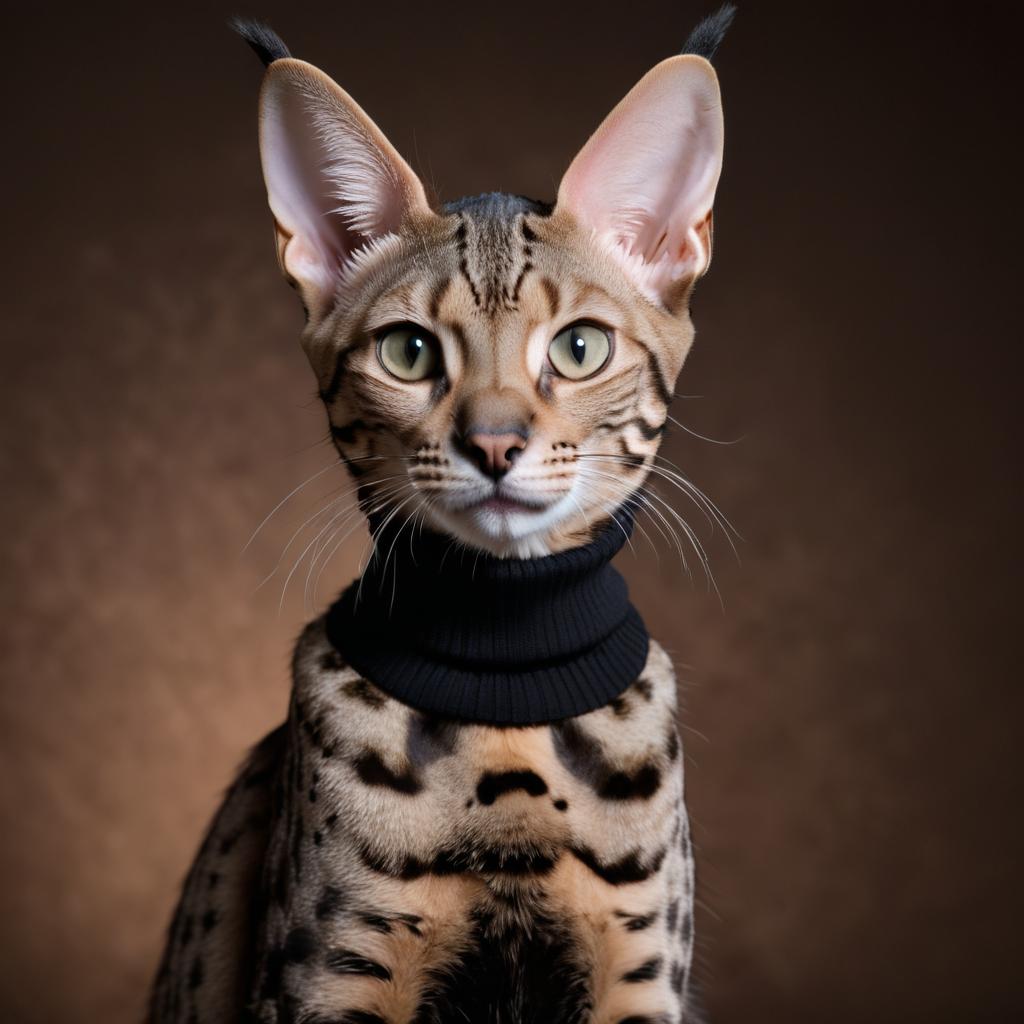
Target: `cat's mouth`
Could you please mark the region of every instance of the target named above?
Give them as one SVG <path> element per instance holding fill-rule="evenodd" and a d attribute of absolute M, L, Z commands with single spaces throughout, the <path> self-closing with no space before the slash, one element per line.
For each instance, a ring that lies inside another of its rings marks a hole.
<path fill-rule="evenodd" d="M 486 512 L 506 515 L 511 514 L 534 513 L 542 511 L 549 507 L 550 503 L 545 501 L 531 500 L 518 496 L 513 496 L 496 491 L 490 495 L 474 500 L 463 507 L 462 511 L 477 512 Z"/>

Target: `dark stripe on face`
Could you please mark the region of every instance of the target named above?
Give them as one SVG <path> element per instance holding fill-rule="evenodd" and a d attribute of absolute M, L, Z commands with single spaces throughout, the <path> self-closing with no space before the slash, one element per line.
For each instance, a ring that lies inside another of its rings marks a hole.
<path fill-rule="evenodd" d="M 390 981 L 392 977 L 391 971 L 384 965 L 376 961 L 346 949 L 338 949 L 330 951 L 326 956 L 324 963 L 328 970 L 338 974 L 348 974 L 372 977 L 382 981 Z"/>
<path fill-rule="evenodd" d="M 430 294 L 428 305 L 429 317 L 436 322 L 439 315 L 440 307 L 451 285 L 451 278 L 445 277 L 436 283 Z"/>
<path fill-rule="evenodd" d="M 627 468 L 635 469 L 640 468 L 644 465 L 647 455 L 643 453 L 638 453 L 631 450 L 624 440 L 620 438 L 619 443 L 620 452 L 623 457 Z"/>
<path fill-rule="evenodd" d="M 653 980 L 657 978 L 660 974 L 663 962 L 661 957 L 655 957 L 648 960 L 638 967 L 622 975 L 621 981 L 628 983 L 639 983 Z"/>
<path fill-rule="evenodd" d="M 351 348 L 347 348 L 338 354 L 329 384 L 320 394 L 325 405 L 330 406 L 336 398 L 340 389 L 347 367 L 348 360 L 351 353 Z"/>
<path fill-rule="evenodd" d="M 523 265 L 515 281 L 512 291 L 511 298 L 511 302 L 514 307 L 518 301 L 519 295 L 523 281 L 529 271 L 533 269 L 533 265 L 531 261 L 527 260 Z"/>
<path fill-rule="evenodd" d="M 619 1019 L 615 1024 L 669 1024 L 669 1018 L 662 1013 L 657 1015 L 632 1015 L 628 1017 Z"/>
<path fill-rule="evenodd" d="M 350 445 L 356 441 L 358 435 L 361 431 L 378 432 L 385 430 L 386 426 L 381 423 L 370 423 L 358 418 L 345 424 L 337 425 L 332 423 L 330 428 L 332 437 L 338 442 Z"/>
<path fill-rule="evenodd" d="M 366 785 L 384 787 L 405 795 L 414 795 L 420 792 L 422 786 L 414 771 L 407 767 L 403 772 L 397 773 L 391 770 L 382 760 L 377 752 L 368 749 L 352 761 L 353 767 L 361 781 Z"/>
<path fill-rule="evenodd" d="M 549 308 L 549 318 L 554 319 L 557 315 L 560 307 L 561 299 L 560 292 L 557 286 L 550 278 L 542 277 L 540 283 L 545 295 Z"/>
<path fill-rule="evenodd" d="M 514 791 L 521 790 L 534 797 L 546 794 L 548 790 L 547 784 L 539 775 L 529 770 L 498 773 L 487 772 L 481 777 L 476 790 L 477 798 L 482 805 L 492 805 L 498 797 Z"/>
<path fill-rule="evenodd" d="M 648 367 L 653 378 L 660 399 L 666 406 L 671 402 L 673 395 L 659 361 L 653 350 L 644 342 L 634 336 L 633 340 L 646 352 Z"/>
<path fill-rule="evenodd" d="M 666 854 L 666 850 L 662 849 L 657 852 L 649 864 L 644 864 L 639 850 L 635 850 L 611 864 L 603 864 L 589 847 L 576 845 L 570 848 L 570 852 L 596 875 L 612 885 L 630 884 L 646 880 L 658 872 Z"/>
<path fill-rule="evenodd" d="M 481 307 L 481 298 L 476 286 L 469 272 L 467 253 L 467 229 L 465 219 L 461 218 L 455 233 L 455 239 L 458 247 L 459 257 L 459 270 L 470 288 L 474 303 L 477 307 Z"/>
<path fill-rule="evenodd" d="M 627 420 L 615 422 L 610 420 L 599 423 L 595 429 L 608 431 L 625 429 L 630 426 L 636 426 L 644 439 L 649 441 L 658 438 L 664 431 L 668 420 L 656 425 L 649 424 L 641 417 L 636 417 Z"/>

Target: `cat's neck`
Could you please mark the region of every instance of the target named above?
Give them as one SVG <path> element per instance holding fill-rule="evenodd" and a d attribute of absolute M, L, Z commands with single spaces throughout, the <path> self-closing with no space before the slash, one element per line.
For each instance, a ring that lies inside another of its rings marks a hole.
<path fill-rule="evenodd" d="M 537 559 L 502 558 L 478 552 L 438 534 L 411 535 L 385 526 L 378 534 L 375 554 L 362 577 L 345 592 L 328 614 L 328 633 L 345 660 L 377 685 L 412 706 L 447 717 L 502 724 L 527 724 L 580 715 L 608 703 L 640 675 L 647 652 L 647 634 L 635 609 L 630 605 L 625 581 L 609 562 L 628 539 L 633 520 L 628 510 L 620 510 L 588 543 Z"/>

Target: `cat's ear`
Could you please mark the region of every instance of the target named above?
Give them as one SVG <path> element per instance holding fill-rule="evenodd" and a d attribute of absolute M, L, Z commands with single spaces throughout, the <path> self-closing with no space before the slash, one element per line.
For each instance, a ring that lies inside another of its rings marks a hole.
<path fill-rule="evenodd" d="M 298 288 L 311 319 L 321 317 L 330 307 L 347 264 L 360 249 L 397 230 L 407 215 L 430 211 L 421 182 L 375 124 L 335 82 L 314 66 L 292 58 L 274 60 L 267 69 L 260 97 L 260 151 L 269 204 L 275 220 L 278 258 L 284 274 Z"/>
<path fill-rule="evenodd" d="M 722 162 L 724 131 L 718 79 L 709 61 L 691 54 L 667 59 L 649 71 L 608 116 L 578 154 L 561 181 L 557 204 L 611 245 L 639 286 L 652 298 L 672 309 L 678 295 L 709 267 L 711 248 L 711 211 Z"/>

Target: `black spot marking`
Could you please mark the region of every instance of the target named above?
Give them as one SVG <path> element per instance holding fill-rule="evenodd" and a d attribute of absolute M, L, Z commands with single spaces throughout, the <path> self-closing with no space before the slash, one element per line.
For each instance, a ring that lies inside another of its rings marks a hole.
<path fill-rule="evenodd" d="M 673 962 L 670 973 L 670 983 L 673 990 L 677 995 L 681 995 L 686 982 L 686 971 L 682 964 L 678 962 Z"/>
<path fill-rule="evenodd" d="M 548 792 L 547 784 L 541 777 L 531 770 L 517 770 L 498 773 L 487 772 L 482 775 L 477 785 L 476 796 L 481 804 L 487 806 L 492 805 L 500 796 L 515 791 L 522 790 L 534 797 L 541 796 Z"/>
<path fill-rule="evenodd" d="M 615 1024 L 669 1024 L 669 1018 L 662 1013 L 657 1015 L 632 1015 L 628 1017 L 619 1019 Z"/>
<path fill-rule="evenodd" d="M 662 957 L 655 957 L 646 961 L 638 967 L 622 975 L 621 981 L 628 983 L 639 983 L 654 980 L 659 976 L 662 966 Z"/>
<path fill-rule="evenodd" d="M 556 753 L 559 758 L 574 775 L 586 782 L 604 799 L 618 801 L 636 799 L 649 799 L 660 787 L 661 773 L 656 765 L 649 763 L 643 764 L 631 772 L 613 769 L 606 760 L 601 745 L 574 721 L 568 720 L 552 726 Z"/>
<path fill-rule="evenodd" d="M 668 906 L 666 916 L 666 922 L 667 928 L 670 933 L 675 931 L 680 908 L 680 903 L 678 899 L 673 899 Z"/>
<path fill-rule="evenodd" d="M 666 854 L 666 850 L 662 849 L 657 852 L 648 864 L 644 863 L 638 850 L 633 851 L 611 864 L 603 864 L 589 847 L 576 845 L 569 849 L 572 854 L 600 878 L 612 885 L 629 884 L 645 880 L 658 872 Z"/>
<path fill-rule="evenodd" d="M 379 962 L 346 949 L 338 949 L 328 952 L 325 958 L 325 966 L 334 973 L 358 975 L 372 977 L 382 981 L 390 981 L 392 977 L 391 970 Z"/>
<path fill-rule="evenodd" d="M 215 908 L 209 908 L 204 914 L 201 921 L 201 925 L 203 932 L 207 934 L 213 930 L 219 921 L 219 917 Z"/>
<path fill-rule="evenodd" d="M 346 668 L 346 664 L 337 650 L 333 648 L 330 648 L 322 654 L 319 664 L 320 669 L 325 672 L 336 672 L 341 671 Z"/>
<path fill-rule="evenodd" d="M 633 707 L 624 696 L 619 696 L 611 700 L 608 705 L 616 717 L 625 718 L 629 716 Z"/>
<path fill-rule="evenodd" d="M 628 931 L 635 932 L 644 930 L 650 927 L 658 918 L 658 910 L 644 915 L 636 915 L 621 911 L 616 911 L 616 916 L 624 919 L 624 926 Z"/>
<path fill-rule="evenodd" d="M 422 916 L 411 914 L 396 914 L 395 919 L 401 923 L 414 935 L 421 937 L 422 933 L 418 925 L 422 923 Z"/>
<path fill-rule="evenodd" d="M 661 782 L 661 771 L 654 765 L 646 763 L 631 773 L 616 771 L 609 774 L 597 788 L 598 794 L 604 799 L 620 801 L 636 799 L 648 799 L 659 789 Z"/>
<path fill-rule="evenodd" d="M 409 766 L 403 772 L 394 772 L 385 764 L 378 753 L 368 749 L 353 760 L 353 766 L 360 780 L 366 785 L 384 787 L 405 795 L 414 795 L 420 792 L 422 786 L 414 771 Z"/>
<path fill-rule="evenodd" d="M 458 723 L 427 714 L 414 714 L 409 717 L 406 741 L 406 754 L 411 763 L 418 765 L 427 765 L 445 756 L 451 755 L 456 749 L 460 727 Z"/>
<path fill-rule="evenodd" d="M 358 700 L 372 708 L 378 709 L 382 707 L 388 702 L 388 698 L 384 693 L 364 679 L 360 678 L 345 683 L 341 688 L 342 693 L 351 698 Z"/>
<path fill-rule="evenodd" d="M 556 809 L 561 812 L 565 812 L 568 808 L 568 803 L 565 799 L 557 799 L 553 802 Z"/>
<path fill-rule="evenodd" d="M 633 684 L 631 688 L 637 691 L 645 701 L 650 702 L 653 698 L 654 687 L 650 680 L 645 677 L 641 676 Z"/>
<path fill-rule="evenodd" d="M 290 963 L 306 963 L 316 951 L 318 945 L 316 937 L 310 928 L 300 926 L 291 930 L 286 938 L 282 952 L 284 961 Z"/>
<path fill-rule="evenodd" d="M 342 890 L 334 886 L 326 886 L 323 891 L 315 907 L 315 915 L 318 920 L 324 920 L 339 913 L 344 908 L 344 899 Z"/>
<path fill-rule="evenodd" d="M 456 850 L 441 850 L 427 861 L 410 855 L 393 862 L 366 845 L 361 845 L 359 853 L 362 861 L 371 870 L 390 877 L 411 880 L 428 875 L 445 876 L 470 872 L 519 876 L 548 874 L 553 868 L 556 860 L 548 852 L 534 848 L 516 850 L 505 847 L 485 848 L 468 848 Z"/>
<path fill-rule="evenodd" d="M 361 913 L 358 918 L 369 927 L 384 934 L 390 934 L 392 931 L 392 924 L 387 918 L 380 915 L 369 913 Z"/>
<path fill-rule="evenodd" d="M 680 749 L 680 739 L 677 730 L 670 725 L 668 735 L 666 752 L 670 762 L 674 762 L 679 755 Z"/>
<path fill-rule="evenodd" d="M 196 990 L 203 984 L 204 978 L 204 965 L 202 959 L 197 956 L 193 962 L 188 977 L 187 985 L 190 990 Z"/>
<path fill-rule="evenodd" d="M 682 916 L 680 924 L 680 935 L 684 945 L 688 945 L 692 939 L 693 931 L 693 920 L 691 912 L 687 911 Z"/>

